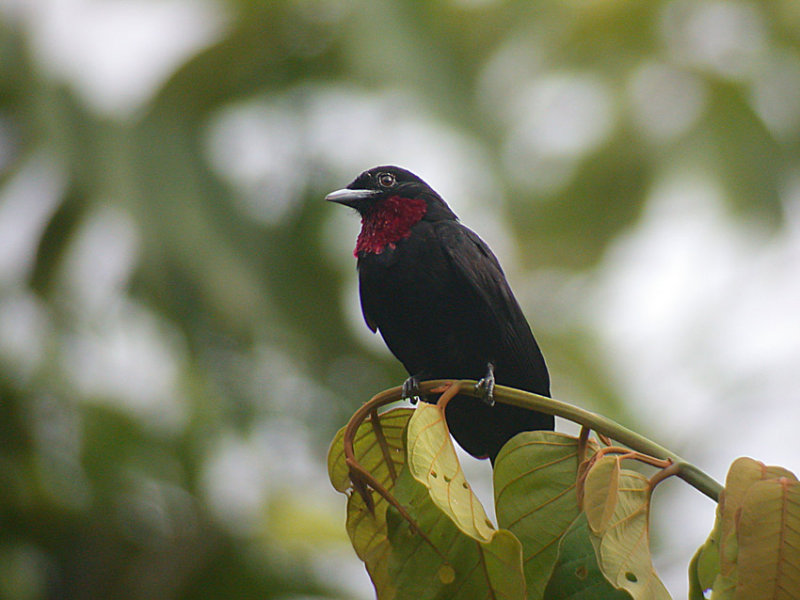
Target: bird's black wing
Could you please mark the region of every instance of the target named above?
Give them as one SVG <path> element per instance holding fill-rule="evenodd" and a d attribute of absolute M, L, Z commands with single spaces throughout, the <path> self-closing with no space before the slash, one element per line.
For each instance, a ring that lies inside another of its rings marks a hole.
<path fill-rule="evenodd" d="M 514 374 L 513 380 L 504 383 L 549 396 L 549 378 L 543 357 L 523 313 L 510 288 L 499 262 L 489 247 L 472 231 L 456 221 L 441 221 L 436 224 L 437 236 L 446 255 L 467 291 L 475 297 L 481 314 L 477 316 L 490 322 L 489 330 L 498 332 L 501 337 L 498 346 L 503 355 L 493 358 L 502 359 L 508 364 L 497 366 Z"/>
<path fill-rule="evenodd" d="M 372 312 L 368 307 L 370 304 L 370 299 L 366 293 L 365 286 L 360 283 L 359 286 L 359 295 L 363 318 L 369 329 L 374 333 L 377 331 L 378 326 L 372 315 L 371 317 Z M 361 272 L 359 272 L 359 276 L 361 277 Z"/>

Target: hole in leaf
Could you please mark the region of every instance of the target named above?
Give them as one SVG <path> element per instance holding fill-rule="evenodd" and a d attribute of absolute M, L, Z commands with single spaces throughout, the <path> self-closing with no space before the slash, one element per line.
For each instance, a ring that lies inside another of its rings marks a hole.
<path fill-rule="evenodd" d="M 637 576 L 632 572 L 626 572 L 625 575 L 626 579 L 631 582 L 637 582 L 638 580 Z"/>
<path fill-rule="evenodd" d="M 450 483 L 451 482 L 451 478 L 445 475 L 443 478 L 446 483 Z"/>
<path fill-rule="evenodd" d="M 580 580 L 584 580 L 588 575 L 588 569 L 584 566 L 582 565 L 577 568 L 576 567 L 575 574 L 576 578 Z"/>
<path fill-rule="evenodd" d="M 485 523 L 490 529 L 494 529 L 494 525 L 493 524 L 489 519 L 485 519 Z"/>
<path fill-rule="evenodd" d="M 433 478 L 437 478 L 438 476 L 436 472 L 435 471 L 431 471 L 430 473 Z"/>
<path fill-rule="evenodd" d="M 467 482 L 463 482 L 462 485 L 464 489 L 469 489 L 469 484 Z"/>

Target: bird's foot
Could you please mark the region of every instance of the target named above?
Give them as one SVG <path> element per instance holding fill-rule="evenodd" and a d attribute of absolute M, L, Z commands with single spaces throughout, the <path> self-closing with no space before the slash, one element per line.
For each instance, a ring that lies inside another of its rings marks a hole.
<path fill-rule="evenodd" d="M 420 400 L 419 389 L 419 378 L 416 376 L 411 376 L 406 379 L 402 385 L 402 391 L 401 389 L 402 398 L 407 399 L 414 405 Z"/>
<path fill-rule="evenodd" d="M 495 403 L 494 396 L 495 381 L 494 372 L 494 366 L 492 363 L 488 363 L 488 367 L 486 375 L 482 379 L 478 381 L 475 387 L 476 390 L 479 394 L 480 399 L 488 405 L 492 407 Z"/>

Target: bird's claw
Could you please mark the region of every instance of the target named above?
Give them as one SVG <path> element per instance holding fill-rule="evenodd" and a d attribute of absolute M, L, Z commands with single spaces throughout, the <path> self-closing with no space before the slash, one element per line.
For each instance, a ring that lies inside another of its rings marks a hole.
<path fill-rule="evenodd" d="M 414 406 L 420 400 L 419 391 L 419 379 L 415 376 L 411 376 L 406 379 L 402 385 L 401 393 L 403 399 L 408 399 Z"/>
<path fill-rule="evenodd" d="M 495 402 L 494 397 L 495 380 L 494 373 L 494 365 L 489 363 L 486 376 L 477 382 L 475 388 L 478 393 L 481 400 L 490 406 L 494 406 Z"/>

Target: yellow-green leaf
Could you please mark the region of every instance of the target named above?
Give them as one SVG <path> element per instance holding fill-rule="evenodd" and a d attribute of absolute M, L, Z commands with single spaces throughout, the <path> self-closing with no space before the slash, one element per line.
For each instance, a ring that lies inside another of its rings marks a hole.
<path fill-rule="evenodd" d="M 760 480 L 749 487 L 744 497 L 738 522 L 738 579 L 734 600 L 787 600 L 800 598 L 800 483 L 787 477 Z"/>
<path fill-rule="evenodd" d="M 587 482 L 596 476 L 591 472 L 597 467 L 601 470 L 591 490 L 586 491 L 585 502 L 589 505 L 602 505 L 601 498 L 588 498 L 590 491 L 593 496 L 603 496 L 603 491 L 599 484 L 603 477 L 609 483 L 609 494 L 616 494 L 617 498 L 611 517 L 604 521 L 605 527 L 598 533 L 591 532 L 598 555 L 600 568 L 612 584 L 629 592 L 635 600 L 666 600 L 671 597 L 653 569 L 649 545 L 649 484 L 646 478 L 638 473 L 623 468 L 617 474 L 604 463 L 605 458 L 595 463 L 587 475 Z"/>
<path fill-rule="evenodd" d="M 738 458 L 730 467 L 717 509 L 715 525 L 708 539 L 698 551 L 690 567 L 690 590 L 693 600 L 712 587 L 712 600 L 748 599 L 746 600 L 800 598 L 800 502 L 797 479 L 793 473 L 781 467 L 769 466 L 750 458 Z"/>
<path fill-rule="evenodd" d="M 352 493 L 349 471 L 345 462 L 343 442 L 344 428 L 337 433 L 332 443 L 328 456 L 329 476 L 334 488 L 348 494 L 346 527 L 354 549 L 359 557 L 365 564 L 380 600 L 390 600 L 395 598 L 396 589 L 387 569 L 391 550 L 387 535 L 386 514 L 388 503 L 374 491 L 370 491 L 374 504 L 374 512 L 370 512 L 359 493 Z M 355 459 L 390 492 L 394 488 L 395 477 L 403 470 L 405 457 L 403 439 L 403 431 L 414 409 L 398 408 L 386 412 L 379 417 L 380 431 L 388 449 L 392 468 L 390 468 L 380 444 L 376 426 L 369 418 L 357 430 L 354 441 Z"/>
<path fill-rule="evenodd" d="M 784 477 L 797 481 L 793 473 L 781 467 L 767 466 L 760 462 L 748 457 L 742 457 L 735 460 L 732 464 L 726 477 L 725 488 L 720 498 L 719 509 L 721 515 L 720 534 L 720 570 L 723 575 L 730 575 L 736 564 L 738 552 L 738 539 L 736 535 L 736 519 L 746 494 L 751 486 L 755 483 L 762 480 Z"/>
<path fill-rule="evenodd" d="M 357 460 L 370 472 L 384 483 L 389 483 L 390 472 L 379 443 L 376 432 L 370 417 L 361 424 L 356 433 L 354 441 L 354 450 Z M 395 472 L 399 473 L 405 463 L 403 433 L 406 425 L 414 410 L 409 408 L 396 408 L 387 411 L 380 415 L 381 430 L 390 450 L 390 455 L 395 467 Z M 338 431 L 330 445 L 328 456 L 328 470 L 330 481 L 336 490 L 345 494 L 351 487 L 349 470 L 345 462 L 343 440 L 345 427 Z"/>
<path fill-rule="evenodd" d="M 587 474 L 584 487 L 584 504 L 583 509 L 586 513 L 588 524 L 594 534 L 602 534 L 608 527 L 615 510 L 619 493 L 620 465 L 619 456 L 607 455 L 601 458 L 595 463 Z"/>
<path fill-rule="evenodd" d="M 459 529 L 476 540 L 484 542 L 489 541 L 495 533 L 495 527 L 489 520 L 483 507 L 466 480 L 446 425 L 443 412 L 434 404 L 420 403 L 409 422 L 407 436 L 409 469 L 414 478 L 426 487 L 433 501 L 456 525 Z"/>

